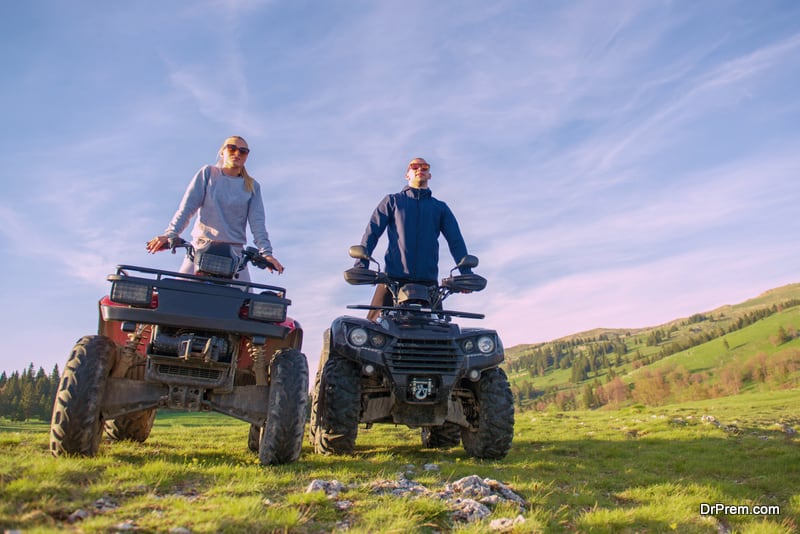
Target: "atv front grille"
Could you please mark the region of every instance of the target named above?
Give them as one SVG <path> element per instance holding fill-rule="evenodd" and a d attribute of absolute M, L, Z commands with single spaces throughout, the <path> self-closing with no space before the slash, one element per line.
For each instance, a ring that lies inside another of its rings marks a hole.
<path fill-rule="evenodd" d="M 404 339 L 400 338 L 386 353 L 387 364 L 394 373 L 455 374 L 461 367 L 463 358 L 454 342 L 450 340 L 416 339 Z"/>
<path fill-rule="evenodd" d="M 223 371 L 216 369 L 187 367 L 163 364 L 157 365 L 157 374 L 164 376 L 175 377 L 181 377 L 211 382 L 218 382 L 222 376 Z"/>

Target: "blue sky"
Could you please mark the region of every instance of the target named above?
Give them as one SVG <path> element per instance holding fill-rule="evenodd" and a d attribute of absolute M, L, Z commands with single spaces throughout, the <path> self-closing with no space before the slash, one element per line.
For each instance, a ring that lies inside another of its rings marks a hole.
<path fill-rule="evenodd" d="M 243 135 L 252 149 L 247 168 L 261 183 L 274 252 L 287 268 L 282 276 L 258 273 L 256 279 L 286 287 L 293 304 L 289 312 L 305 327 L 305 349 L 314 373 L 324 328 L 350 304 L 368 302 L 371 288 L 347 286 L 341 273 L 352 264 L 346 249 L 359 241 L 370 214 L 382 196 L 403 187 L 406 162 L 419 155 L 432 163 L 431 189 L 455 211 L 471 253 L 481 257 L 478 271 L 490 281 L 485 292 L 451 297 L 449 308 L 487 313 L 486 321 L 464 320 L 498 329 L 507 346 L 544 341 L 596 327 L 644 327 L 744 300 L 771 288 L 800 281 L 798 186 L 800 153 L 800 3 L 793 1 L 414 1 L 294 1 L 4 2 L 0 8 L 3 75 L 0 79 L 0 161 L 6 161 L 0 187 L 0 235 L 3 342 L 0 370 L 63 364 L 78 337 L 97 332 L 97 300 L 109 289 L 105 277 L 120 262 L 177 270 L 178 256 L 145 254 L 144 243 L 166 227 L 192 174 L 211 162 L 226 135 Z M 453 263 L 443 245 L 440 275 Z"/>

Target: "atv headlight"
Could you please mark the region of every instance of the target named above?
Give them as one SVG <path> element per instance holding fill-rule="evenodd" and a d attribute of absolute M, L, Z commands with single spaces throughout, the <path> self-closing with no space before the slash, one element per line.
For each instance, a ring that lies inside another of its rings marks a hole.
<path fill-rule="evenodd" d="M 283 322 L 286 317 L 286 307 L 283 303 L 277 302 L 262 301 L 256 300 L 251 300 L 249 307 L 248 318 L 262 321 L 273 322 Z"/>
<path fill-rule="evenodd" d="M 197 266 L 197 270 L 211 275 L 227 277 L 232 277 L 236 271 L 237 263 L 235 258 L 206 253 L 200 253 L 199 257 L 196 261 Z"/>
<path fill-rule="evenodd" d="M 490 336 L 484 336 L 478 337 L 477 344 L 478 348 L 481 353 L 487 354 L 493 352 L 495 348 L 495 343 L 494 339 Z"/>
<path fill-rule="evenodd" d="M 353 329 L 349 333 L 349 339 L 352 344 L 357 347 L 360 347 L 366 344 L 368 340 L 368 334 L 366 330 L 362 328 L 358 327 Z"/>
<path fill-rule="evenodd" d="M 124 280 L 115 280 L 112 284 L 110 300 L 120 303 L 137 306 L 147 306 L 151 304 L 153 292 L 153 288 L 150 284 L 145 284 Z"/>
<path fill-rule="evenodd" d="M 380 333 L 371 333 L 369 341 L 372 346 L 376 348 L 380 348 L 384 346 L 386 342 L 386 336 Z"/>

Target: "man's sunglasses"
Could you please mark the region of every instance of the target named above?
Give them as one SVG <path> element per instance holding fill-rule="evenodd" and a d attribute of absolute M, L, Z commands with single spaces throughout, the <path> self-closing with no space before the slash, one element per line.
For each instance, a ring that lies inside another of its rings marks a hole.
<path fill-rule="evenodd" d="M 246 155 L 250 153 L 250 149 L 245 147 L 239 147 L 233 144 L 228 144 L 224 146 L 228 151 L 232 153 L 237 151 L 242 154 Z"/>
<path fill-rule="evenodd" d="M 430 165 L 428 164 L 421 164 L 411 163 L 413 164 L 409 164 L 409 169 L 412 170 L 416 170 L 420 169 L 424 171 L 426 171 L 430 170 Z"/>

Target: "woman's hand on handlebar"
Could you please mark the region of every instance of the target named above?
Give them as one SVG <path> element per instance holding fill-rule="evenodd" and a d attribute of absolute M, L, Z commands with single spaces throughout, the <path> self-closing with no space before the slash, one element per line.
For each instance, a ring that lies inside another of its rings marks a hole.
<path fill-rule="evenodd" d="M 284 267 L 274 256 L 270 255 L 263 255 L 263 257 L 268 263 L 267 268 L 271 273 L 276 271 L 280 274 L 284 272 Z"/>
<path fill-rule="evenodd" d="M 159 251 L 167 249 L 169 240 L 167 236 L 161 235 L 155 237 L 146 243 L 146 248 L 149 253 L 154 254 Z"/>

